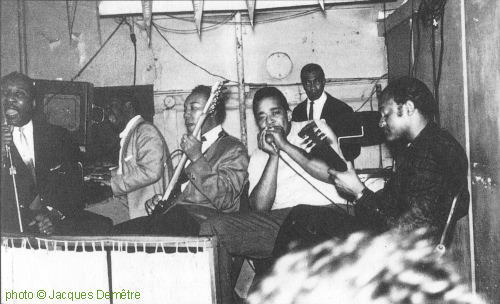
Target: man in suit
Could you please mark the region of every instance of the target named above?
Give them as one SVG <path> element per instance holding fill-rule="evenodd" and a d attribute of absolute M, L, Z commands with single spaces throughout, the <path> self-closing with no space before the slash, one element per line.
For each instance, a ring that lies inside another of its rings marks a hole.
<path fill-rule="evenodd" d="M 67 130 L 61 127 L 49 124 L 39 118 L 35 118 L 35 106 L 33 80 L 19 72 L 14 72 L 0 79 L 2 111 L 2 140 L 1 147 L 2 155 L 1 216 L 2 232 L 28 232 L 50 234 L 105 234 L 111 229 L 111 223 L 109 219 L 82 210 L 82 181 L 78 166 L 78 147 Z M 15 169 L 15 179 L 17 186 L 17 196 L 19 200 L 19 207 L 16 201 L 16 193 L 13 180 L 10 159 Z"/>
<path fill-rule="evenodd" d="M 196 138 L 193 134 L 196 125 L 211 94 L 211 87 L 197 86 L 186 99 L 184 107 L 184 117 L 187 134 L 183 136 L 180 146 L 188 158 L 184 171 L 178 183 L 180 187 L 176 197 L 172 200 L 176 205 L 167 212 L 162 214 L 139 218 L 121 224 L 115 227 L 117 233 L 159 234 L 180 236 L 185 235 L 198 235 L 200 222 L 216 214 L 231 212 L 239 210 L 241 196 L 248 177 L 248 153 L 245 146 L 237 139 L 227 134 L 223 129 L 221 125 L 225 118 L 225 107 L 222 100 L 217 103 L 214 113 L 206 118 L 201 129 L 202 139 Z M 152 212 L 160 200 L 162 195 L 156 195 L 146 202 L 146 209 Z"/>
<path fill-rule="evenodd" d="M 326 81 L 323 69 L 317 64 L 310 63 L 304 66 L 301 71 L 301 82 L 308 98 L 297 105 L 292 112 L 292 121 L 298 122 L 315 119 L 316 120 L 324 119 L 333 131 L 337 137 L 360 134 L 359 130 L 353 129 L 352 124 L 347 123 L 351 120 L 351 115 L 353 112 L 352 108 L 340 100 L 333 97 L 324 91 Z M 353 161 L 360 153 L 360 146 L 357 144 L 341 144 L 340 148 L 346 160 Z"/>
<path fill-rule="evenodd" d="M 101 184 L 111 187 L 114 197 L 97 204 L 89 206 L 87 210 L 110 217 L 115 224 L 139 217 L 147 215 L 144 203 L 154 195 L 164 193 L 173 172 L 170 153 L 162 134 L 153 124 L 144 120 L 142 116 L 138 114 L 137 101 L 130 94 L 120 94 L 110 99 L 106 106 L 107 115 L 112 127 L 120 136 L 119 167 L 111 170 L 109 175 L 99 176 L 102 180 Z"/>

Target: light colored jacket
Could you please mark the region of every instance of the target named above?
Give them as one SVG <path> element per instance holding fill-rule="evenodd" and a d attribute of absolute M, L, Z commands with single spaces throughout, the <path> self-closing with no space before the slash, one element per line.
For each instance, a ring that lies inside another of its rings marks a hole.
<path fill-rule="evenodd" d="M 123 174 L 118 175 L 116 170 L 112 170 L 111 185 L 114 196 L 126 195 L 128 204 L 130 219 L 148 215 L 145 209 L 145 202 L 156 194 L 163 194 L 170 180 L 173 170 L 169 151 L 163 136 L 157 128 L 152 124 L 141 118 L 136 121 L 131 130 L 125 139 L 122 151 L 121 160 Z"/>

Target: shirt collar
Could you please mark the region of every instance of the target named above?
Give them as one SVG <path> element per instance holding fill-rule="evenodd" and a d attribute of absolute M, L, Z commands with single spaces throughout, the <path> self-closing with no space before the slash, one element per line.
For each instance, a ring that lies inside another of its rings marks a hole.
<path fill-rule="evenodd" d="M 23 129 L 23 133 L 26 134 L 32 134 L 33 132 L 33 123 L 31 119 L 28 123 L 23 126 L 19 127 L 14 127 L 14 130 L 16 130 L 20 132 L 21 128 Z"/>
<path fill-rule="evenodd" d="M 128 133 L 129 133 L 133 126 L 141 117 L 140 115 L 136 115 L 136 116 L 131 119 L 130 119 L 125 128 L 119 135 L 120 138 L 122 138 L 126 137 Z"/>
<path fill-rule="evenodd" d="M 327 97 L 326 93 L 323 91 L 322 95 L 316 100 L 314 100 L 314 106 L 317 107 L 321 107 L 325 104 Z M 308 105 L 309 107 L 311 101 L 308 97 Z"/>
<path fill-rule="evenodd" d="M 222 131 L 223 130 L 221 125 L 218 125 L 212 129 L 204 134 L 203 135 L 205 138 L 207 140 L 202 143 L 204 149 L 205 147 L 207 148 L 211 146 L 219 137 L 219 135 Z"/>

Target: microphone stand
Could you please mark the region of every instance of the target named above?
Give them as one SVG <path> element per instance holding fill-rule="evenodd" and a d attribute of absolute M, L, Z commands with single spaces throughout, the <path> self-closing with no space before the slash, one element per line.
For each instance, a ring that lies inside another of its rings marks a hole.
<path fill-rule="evenodd" d="M 12 156 L 11 153 L 10 148 L 7 144 L 5 147 L 6 149 L 7 157 L 9 158 L 10 164 L 9 172 L 12 177 L 14 192 L 16 201 L 16 205 L 18 214 L 18 218 L 19 222 L 20 232 L 23 233 L 23 227 L 22 223 L 20 205 L 19 201 L 17 185 L 16 180 L 16 176 L 17 172 L 12 160 Z"/>
<path fill-rule="evenodd" d="M 23 233 L 23 227 L 21 215 L 21 210 L 20 206 L 17 186 L 16 177 L 17 172 L 12 160 L 11 150 L 9 145 L 5 145 L 6 153 L 7 156 L 10 162 L 10 165 L 9 172 L 12 177 L 14 191 L 19 222 L 20 232 Z M 3 101 L 1 102 L 0 103 L 0 107 L 2 124 L 7 125 L 9 125 L 12 134 L 13 129 L 13 126 L 7 123 L 6 114 L 5 114 Z"/>

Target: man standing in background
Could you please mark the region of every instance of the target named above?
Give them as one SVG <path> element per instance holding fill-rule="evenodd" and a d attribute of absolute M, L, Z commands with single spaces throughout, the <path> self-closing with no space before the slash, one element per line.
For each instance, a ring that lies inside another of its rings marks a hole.
<path fill-rule="evenodd" d="M 317 64 L 311 63 L 304 66 L 301 71 L 301 83 L 307 95 L 307 99 L 297 105 L 292 112 L 292 121 L 299 122 L 309 120 L 324 120 L 333 131 L 337 138 L 344 136 L 355 135 L 359 134 L 359 130 L 352 130 L 352 124 L 346 123 L 351 120 L 352 108 L 342 101 L 333 97 L 324 91 L 326 81 L 323 69 Z M 356 144 L 344 144 L 340 143 L 340 148 L 346 160 L 353 161 L 360 153 L 360 145 Z"/>

